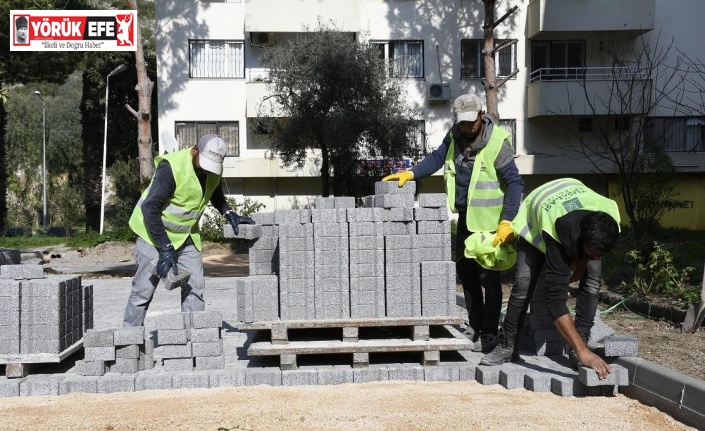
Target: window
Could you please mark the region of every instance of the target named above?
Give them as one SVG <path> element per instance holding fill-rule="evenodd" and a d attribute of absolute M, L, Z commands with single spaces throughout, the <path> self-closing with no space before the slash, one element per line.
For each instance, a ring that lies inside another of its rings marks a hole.
<path fill-rule="evenodd" d="M 482 51 L 484 44 L 484 39 L 463 39 L 461 42 L 461 78 L 484 78 L 484 61 Z M 516 44 L 514 44 L 497 52 L 495 58 L 495 71 L 496 77 L 506 77 L 510 75 L 512 71 L 516 69 Z M 495 40 L 496 46 L 508 40 L 504 40 L 499 39 Z"/>
<path fill-rule="evenodd" d="M 619 117 L 615 119 L 615 125 L 614 127 L 616 132 L 629 132 L 631 127 L 631 118 L 629 117 Z"/>
<path fill-rule="evenodd" d="M 189 45 L 190 64 L 189 77 L 194 78 L 244 78 L 244 41 L 210 40 L 190 40 Z"/>
<path fill-rule="evenodd" d="M 413 146 L 416 148 L 417 153 L 423 156 L 427 154 L 426 141 L 425 124 L 425 120 L 417 120 L 415 125 L 409 127 L 408 133 L 408 137 Z"/>
<path fill-rule="evenodd" d="M 705 152 L 705 117 L 663 117 L 659 118 L 649 118 L 646 123 L 644 136 L 645 146 L 647 151 L 652 150 L 656 147 L 661 147 L 667 152 Z"/>
<path fill-rule="evenodd" d="M 176 122 L 175 126 L 176 134 L 176 138 L 179 143 L 179 149 L 188 148 L 197 144 L 199 138 L 206 134 L 217 134 L 224 140 L 227 146 L 227 151 L 226 156 L 239 156 L 239 126 L 238 122 Z"/>
<path fill-rule="evenodd" d="M 391 77 L 424 78 L 424 64 L 423 41 L 405 41 L 391 40 L 389 41 L 373 41 L 372 44 L 378 47 L 380 53 L 380 57 L 386 60 L 389 65 L 389 73 Z"/>
<path fill-rule="evenodd" d="M 516 154 L 516 119 L 500 119 L 498 125 L 498 126 L 510 134 L 511 143 L 515 154 Z"/>
<path fill-rule="evenodd" d="M 585 40 L 568 40 L 566 41 L 534 41 L 532 45 L 532 72 L 531 81 L 542 80 L 581 78 L 584 76 L 585 63 Z"/>
<path fill-rule="evenodd" d="M 592 118 L 580 118 L 578 121 L 578 131 L 581 132 L 588 132 L 592 131 Z"/>

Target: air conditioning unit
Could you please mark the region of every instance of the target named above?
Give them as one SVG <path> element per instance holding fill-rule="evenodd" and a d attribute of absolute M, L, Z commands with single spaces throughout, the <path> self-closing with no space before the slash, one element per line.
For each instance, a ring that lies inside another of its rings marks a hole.
<path fill-rule="evenodd" d="M 257 32 L 252 34 L 251 41 L 252 45 L 263 46 L 273 46 L 276 42 L 275 33 L 269 32 Z"/>
<path fill-rule="evenodd" d="M 451 97 L 450 87 L 450 83 L 430 83 L 428 89 L 428 98 L 429 102 L 449 101 Z"/>

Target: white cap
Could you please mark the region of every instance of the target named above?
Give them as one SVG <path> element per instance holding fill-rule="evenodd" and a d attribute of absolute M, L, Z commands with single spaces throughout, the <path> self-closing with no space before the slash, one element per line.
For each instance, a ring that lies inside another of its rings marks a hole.
<path fill-rule="evenodd" d="M 214 134 L 206 134 L 198 141 L 199 159 L 199 164 L 201 168 L 217 175 L 221 175 L 223 161 L 227 151 L 227 147 L 224 141 L 218 136 Z"/>
<path fill-rule="evenodd" d="M 455 101 L 453 105 L 454 112 L 456 113 L 456 121 L 459 122 L 465 121 L 470 122 L 474 122 L 477 118 L 478 112 L 483 110 L 483 104 L 481 99 L 477 96 L 473 94 L 465 94 L 458 97 Z"/>

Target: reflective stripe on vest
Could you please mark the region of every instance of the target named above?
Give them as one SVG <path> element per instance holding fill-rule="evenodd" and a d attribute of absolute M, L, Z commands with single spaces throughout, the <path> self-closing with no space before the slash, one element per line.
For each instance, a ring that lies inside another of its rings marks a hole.
<path fill-rule="evenodd" d="M 498 127 L 493 125 L 492 134 L 486 146 L 477 153 L 473 167 L 470 182 L 468 188 L 466 222 L 467 229 L 472 232 L 487 231 L 494 231 L 499 223 L 504 202 L 504 195 L 494 166 L 496 158 L 500 151 L 504 141 L 509 139 L 510 134 Z M 444 177 L 449 207 L 453 212 L 457 212 L 455 205 L 455 181 L 456 171 L 454 134 L 450 131 L 450 144 L 446 155 L 444 167 Z"/>
<path fill-rule="evenodd" d="M 157 167 L 163 159 L 169 162 L 176 186 L 174 193 L 166 206 L 161 213 L 161 220 L 173 246 L 178 249 L 191 236 L 195 247 L 200 251 L 201 245 L 199 221 L 212 194 L 220 181 L 220 176 L 208 174 L 204 193 L 193 167 L 191 149 L 187 148 L 176 152 L 157 157 L 154 162 Z M 130 226 L 136 234 L 152 245 L 157 245 L 146 228 L 141 207 L 151 188 L 151 184 L 143 193 L 134 210 L 130 220 Z"/>
<path fill-rule="evenodd" d="M 549 182 L 532 191 L 525 199 L 520 207 L 517 215 L 512 224 L 515 232 L 545 254 L 546 248 L 542 233 L 545 232 L 558 242 L 558 236 L 555 230 L 555 221 L 562 216 L 574 210 L 601 211 L 609 214 L 619 225 L 620 219 L 617 203 L 593 191 L 576 179 L 566 178 Z"/>

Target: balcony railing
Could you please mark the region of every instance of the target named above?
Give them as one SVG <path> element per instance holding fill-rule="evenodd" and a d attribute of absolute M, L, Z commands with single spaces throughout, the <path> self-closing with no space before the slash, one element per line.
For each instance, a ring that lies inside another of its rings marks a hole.
<path fill-rule="evenodd" d="M 246 82 L 267 82 L 269 78 L 269 74 L 270 68 L 247 68 L 245 71 Z"/>
<path fill-rule="evenodd" d="M 646 69 L 638 67 L 580 67 L 576 68 L 542 68 L 534 70 L 530 75 L 530 82 L 556 81 L 579 80 L 601 81 L 610 80 L 640 80 L 647 79 L 648 74 Z"/>

